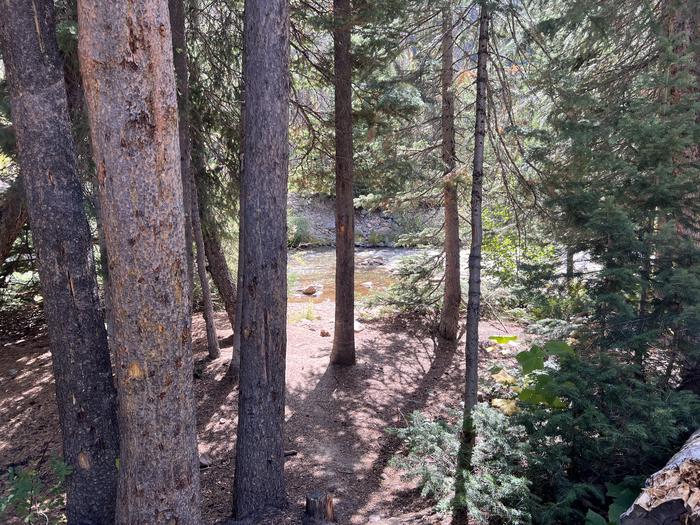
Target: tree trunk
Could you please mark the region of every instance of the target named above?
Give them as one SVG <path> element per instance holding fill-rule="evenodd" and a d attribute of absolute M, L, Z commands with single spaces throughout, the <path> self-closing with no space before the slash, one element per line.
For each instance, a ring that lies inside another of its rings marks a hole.
<path fill-rule="evenodd" d="M 202 290 L 203 308 L 203 314 L 206 326 L 208 355 L 212 359 L 216 359 L 220 357 L 220 352 L 214 318 L 214 312 L 211 294 L 206 268 L 205 250 L 200 216 L 199 211 L 198 195 L 196 185 L 194 180 L 192 180 L 191 188 L 192 206 L 192 214 L 191 212 L 192 225 L 197 251 L 197 262 L 198 274 Z"/>
<path fill-rule="evenodd" d="M 215 359 L 219 357 L 220 353 L 214 321 L 211 293 L 206 272 L 206 262 L 197 194 L 192 166 L 192 153 L 190 120 L 188 58 L 186 37 L 184 0 L 168 0 L 169 12 L 172 33 L 173 55 L 177 92 L 179 120 L 178 132 L 180 149 L 180 158 L 183 198 L 185 205 L 185 237 L 188 271 L 191 289 L 193 288 L 192 238 L 197 246 L 197 265 L 203 300 L 203 315 L 205 319 L 209 357 Z"/>
<path fill-rule="evenodd" d="M 236 286 L 230 272 L 221 243 L 217 228 L 213 220 L 209 219 L 206 211 L 200 208 L 200 215 L 202 222 L 202 227 L 204 247 L 208 263 L 208 268 L 214 283 L 223 301 L 231 327 L 235 329 L 236 295 Z"/>
<path fill-rule="evenodd" d="M 351 0 L 333 0 L 334 29 L 333 33 L 334 45 L 335 99 L 335 132 L 336 154 L 335 164 L 336 214 L 336 267 L 335 282 L 336 288 L 334 338 L 330 363 L 342 365 L 354 365 L 356 361 L 354 334 L 354 216 L 353 193 L 353 148 L 352 125 L 352 82 L 351 31 L 352 21 Z"/>
<path fill-rule="evenodd" d="M 25 195 L 22 175 L 19 175 L 4 193 L 2 204 L 0 207 L 0 266 L 2 266 L 10 253 L 14 242 L 21 232 L 28 219 L 28 213 L 25 201 Z"/>
<path fill-rule="evenodd" d="M 457 336 L 461 297 L 460 280 L 460 250 L 458 197 L 454 170 L 456 165 L 455 150 L 454 103 L 453 80 L 453 19 L 451 6 L 448 1 L 443 9 L 442 34 L 442 64 L 441 75 L 442 97 L 442 160 L 445 166 L 444 183 L 445 231 L 444 248 L 445 256 L 444 295 L 439 330 L 441 337 L 453 342 Z"/>
<path fill-rule="evenodd" d="M 697 483 L 700 476 L 700 429 L 686 442 L 684 446 L 666 465 L 663 469 L 653 474 L 647 481 L 641 495 L 636 499 L 634 503 L 620 518 L 621 525 L 641 525 L 672 524 L 700 525 L 700 509 L 697 504 L 700 499 L 700 488 Z"/>
<path fill-rule="evenodd" d="M 110 289 L 113 303 L 111 344 L 115 352 L 121 446 L 116 521 L 121 524 L 146 523 L 200 524 L 199 467 L 197 457 L 192 355 L 190 346 L 191 326 L 190 292 L 185 245 L 185 220 L 178 137 L 178 116 L 168 6 L 166 0 L 134 0 L 123 2 L 78 0 L 79 51 L 89 116 L 106 244 L 109 255 Z"/>
<path fill-rule="evenodd" d="M 680 2 L 670 3 L 669 24 L 669 35 L 677 42 L 673 52 L 680 57 L 692 52 L 695 56 L 689 71 L 683 66 L 673 67 L 670 72 L 672 78 L 680 77 L 688 73 L 695 76 L 695 86 L 679 86 L 671 88 L 671 99 L 674 104 L 689 101 L 695 102 L 697 109 L 700 95 L 700 4 L 692 0 L 685 0 Z M 681 387 L 700 395 L 700 336 L 685 329 L 681 335 L 682 346 L 686 348 L 685 360 L 681 374 Z M 696 248 L 700 248 L 700 221 L 695 204 L 700 198 L 699 191 L 687 196 L 688 207 L 683 209 L 677 219 L 677 232 L 679 236 L 695 243 Z M 680 166 L 693 166 L 700 162 L 700 144 L 695 143 L 684 151 L 680 158 L 673 160 Z M 696 124 L 700 127 L 700 110 L 696 110 Z M 677 169 L 694 169 L 679 166 Z"/>
<path fill-rule="evenodd" d="M 185 0 L 168 0 L 169 13 L 172 36 L 173 58 L 175 72 L 179 118 L 181 124 L 179 128 L 180 164 L 183 193 L 185 224 L 185 236 L 188 278 L 190 283 L 190 294 L 193 290 L 194 265 L 193 260 L 193 235 L 192 208 L 186 204 L 192 202 L 191 149 L 191 140 L 189 126 L 190 109 L 189 98 L 188 58 L 186 38 L 185 17 Z M 189 299 L 192 301 L 192 294 Z"/>
<path fill-rule="evenodd" d="M 471 470 L 472 450 L 476 438 L 472 418 L 472 410 L 477 402 L 478 376 L 479 326 L 481 293 L 481 253 L 483 236 L 482 221 L 483 172 L 487 111 L 489 16 L 485 1 L 481 5 L 479 28 L 476 91 L 476 114 L 471 201 L 471 243 L 469 259 L 469 278 L 465 353 L 466 367 L 463 428 L 458 456 L 458 468 L 456 478 L 456 496 L 457 502 L 464 494 L 464 483 L 463 472 Z M 463 507 L 455 512 L 455 522 L 462 523 L 467 510 Z"/>
<path fill-rule="evenodd" d="M 44 300 L 44 312 L 49 329 L 60 426 L 62 431 L 65 462 L 74 469 L 66 484 L 68 523 L 114 523 L 117 480 L 116 460 L 119 451 L 115 392 L 105 329 L 98 296 L 91 235 L 83 205 L 82 187 L 77 173 L 75 148 L 71 133 L 62 65 L 55 34 L 53 3 L 49 0 L 7 0 L 5 14 L 0 19 L 0 33 L 20 160 Z"/>
<path fill-rule="evenodd" d="M 244 170 L 241 188 L 243 219 L 242 284 L 238 290 L 242 302 L 241 329 L 241 358 L 238 432 L 236 446 L 233 513 L 237 519 L 252 517 L 269 507 L 278 508 L 285 504 L 283 432 L 285 397 L 286 315 L 287 285 L 287 239 L 286 216 L 288 161 L 289 39 L 289 3 L 285 0 L 248 0 L 245 7 L 244 50 L 245 103 Z"/>

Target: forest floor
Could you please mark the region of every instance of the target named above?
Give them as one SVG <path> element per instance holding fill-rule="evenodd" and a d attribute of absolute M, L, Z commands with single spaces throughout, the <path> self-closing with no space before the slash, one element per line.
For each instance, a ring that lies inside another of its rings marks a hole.
<path fill-rule="evenodd" d="M 290 452 L 286 465 L 288 510 L 264 523 L 300 523 L 306 494 L 318 489 L 334 493 L 338 524 L 442 523 L 440 516 L 433 514 L 429 503 L 420 498 L 415 484 L 401 480 L 400 473 L 389 465 L 389 460 L 402 449 L 399 441 L 386 430 L 404 425 L 407 416 L 416 409 L 431 414 L 441 414 L 445 406 L 457 406 L 462 395 L 463 371 L 463 342 L 453 351 L 441 347 L 419 323 L 387 318 L 364 322 L 356 337 L 358 363 L 355 367 L 339 368 L 328 366 L 332 337 L 321 335 L 322 329 L 332 333 L 333 303 L 328 301 L 315 305 L 315 318 L 298 320 L 305 305 L 290 302 L 287 365 L 286 451 Z M 38 314 L 20 319 L 0 319 L 0 473 L 10 468 L 38 464 L 40 472 L 46 472 L 49 457 L 60 454 L 60 440 L 46 327 Z M 215 361 L 207 360 L 204 322 L 198 314 L 193 321 L 193 340 L 197 363 L 195 385 L 198 413 L 199 446 L 202 463 L 203 523 L 212 524 L 222 521 L 230 515 L 238 389 L 223 379 L 231 353 L 231 346 L 222 348 L 222 357 Z M 495 351 L 484 351 L 481 374 L 486 376 L 495 359 L 511 361 L 519 346 L 511 343 Z M 493 335 L 522 335 L 522 327 L 485 321 L 480 328 L 482 341 Z M 223 340 L 232 333 L 225 313 L 216 313 L 217 332 Z"/>

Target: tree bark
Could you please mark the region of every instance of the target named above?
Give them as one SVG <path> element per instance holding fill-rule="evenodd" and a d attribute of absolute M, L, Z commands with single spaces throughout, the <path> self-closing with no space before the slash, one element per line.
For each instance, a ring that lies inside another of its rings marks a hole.
<path fill-rule="evenodd" d="M 238 432 L 236 446 L 233 513 L 237 519 L 253 517 L 268 507 L 279 508 L 285 504 L 283 435 L 285 391 L 287 268 L 287 236 L 286 213 L 288 164 L 289 36 L 289 3 L 285 0 L 248 0 L 245 6 L 244 51 L 245 103 L 244 170 L 241 189 L 243 219 L 242 284 L 238 290 L 242 302 L 241 329 L 241 358 Z"/>
<path fill-rule="evenodd" d="M 0 207 L 0 266 L 2 266 L 10 253 L 14 242 L 21 232 L 28 219 L 28 212 L 25 200 L 24 187 L 22 175 L 18 175 L 3 195 L 2 205 Z"/>
<path fill-rule="evenodd" d="M 208 268 L 214 283 L 223 301 L 231 327 L 235 329 L 236 295 L 237 297 L 236 286 L 231 275 L 221 243 L 217 228 L 213 221 L 209 219 L 206 211 L 200 208 L 200 215 L 202 222 L 202 227 L 204 247 L 208 263 Z"/>
<path fill-rule="evenodd" d="M 477 402 L 478 374 L 479 327 L 481 292 L 481 255 L 483 235 L 482 216 L 484 150 L 486 129 L 487 109 L 489 18 L 486 2 L 481 1 L 480 13 L 476 89 L 476 114 L 471 201 L 471 243 L 469 259 L 469 279 L 465 354 L 466 366 L 463 428 L 458 456 L 458 467 L 456 477 L 456 501 L 464 495 L 464 480 L 463 473 L 471 470 L 472 452 L 476 436 L 472 419 L 472 411 Z M 455 512 L 455 523 L 463 523 L 467 509 L 461 508 Z"/>
<path fill-rule="evenodd" d="M 117 523 L 200 524 L 199 467 L 197 457 L 192 355 L 190 346 L 191 328 L 190 288 L 185 245 L 185 219 L 178 136 L 178 117 L 168 5 L 165 0 L 134 0 L 123 2 L 78 0 L 79 52 L 90 123 L 109 266 L 113 311 L 112 345 L 115 354 L 121 446 L 117 506 Z"/>
<path fill-rule="evenodd" d="M 443 195 L 445 211 L 445 237 L 444 241 L 445 263 L 443 305 L 438 333 L 445 339 L 453 342 L 457 337 L 461 297 L 460 278 L 460 250 L 458 197 L 454 170 L 456 165 L 455 152 L 454 102 L 453 81 L 453 49 L 454 45 L 453 28 L 453 20 L 451 4 L 447 2 L 443 8 L 442 33 L 442 62 L 441 75 L 442 97 L 442 158 L 445 168 Z"/>
<path fill-rule="evenodd" d="M 203 314 L 206 326 L 208 354 L 211 359 L 216 359 L 220 357 L 220 352 L 214 318 L 214 312 L 211 294 L 206 268 L 205 247 L 202 232 L 202 228 L 199 210 L 198 195 L 196 185 L 194 180 L 192 180 L 191 188 L 192 208 L 191 218 L 193 231 L 196 245 L 198 276 L 201 284 L 203 305 Z"/>
<path fill-rule="evenodd" d="M 185 205 L 185 240 L 190 286 L 193 290 L 192 245 L 193 238 L 197 248 L 197 269 L 202 291 L 203 311 L 206 327 L 208 352 L 211 359 L 219 358 L 220 353 L 214 321 L 211 293 L 206 272 L 206 262 L 197 192 L 192 165 L 192 151 L 190 121 L 189 84 L 188 59 L 186 37 L 184 0 L 168 0 L 169 12 L 172 33 L 173 55 L 177 93 L 179 120 L 178 130 L 183 198 Z"/>
<path fill-rule="evenodd" d="M 673 52 L 680 57 L 689 54 L 695 55 L 689 70 L 684 66 L 674 66 L 669 73 L 674 78 L 690 73 L 696 81 L 694 86 L 675 86 L 671 88 L 671 99 L 674 104 L 691 102 L 695 102 L 697 109 L 700 98 L 700 5 L 694 0 L 685 0 L 669 4 L 669 35 L 677 42 Z M 685 329 L 681 336 L 682 346 L 686 348 L 684 363 L 681 373 L 681 383 L 680 388 L 689 390 L 700 396 L 700 336 Z M 689 205 L 683 208 L 677 218 L 677 232 L 680 237 L 692 241 L 696 247 L 700 249 L 700 218 L 694 205 L 700 198 L 700 193 L 694 191 L 686 201 Z M 700 144 L 695 143 L 684 151 L 680 158 L 673 160 L 682 166 L 693 166 L 700 162 Z M 700 110 L 696 110 L 695 117 L 696 125 L 700 126 Z M 676 169 L 689 169 L 681 167 Z"/>
<path fill-rule="evenodd" d="M 336 155 L 335 161 L 336 219 L 336 269 L 335 280 L 336 290 L 334 336 L 330 363 L 340 365 L 354 365 L 356 361 L 354 334 L 354 216 L 353 193 L 353 148 L 352 125 L 352 78 L 351 33 L 352 19 L 351 0 L 333 0 L 334 29 L 335 117 L 335 133 Z"/>
<path fill-rule="evenodd" d="M 44 312 L 49 329 L 60 426 L 62 431 L 65 462 L 74 469 L 67 481 L 67 517 L 70 524 L 97 523 L 114 523 L 117 480 L 116 458 L 119 450 L 115 391 L 106 334 L 98 296 L 91 235 L 83 205 L 82 186 L 77 172 L 75 148 L 71 132 L 61 58 L 56 40 L 53 2 L 49 0 L 7 0 L 5 13 L 0 19 L 0 33 L 20 160 L 44 300 Z"/>
<path fill-rule="evenodd" d="M 640 525 L 677 524 L 696 525 L 700 524 L 700 509 L 697 504 L 700 497 L 700 488 L 697 481 L 700 476 L 700 429 L 688 440 L 680 451 L 667 463 L 665 467 L 651 476 L 647 481 L 642 493 L 633 504 L 620 518 L 621 525 Z"/>
<path fill-rule="evenodd" d="M 192 201 L 191 137 L 189 128 L 190 118 L 188 63 L 185 20 L 185 0 L 168 0 L 168 5 L 172 36 L 173 58 L 176 82 L 179 119 L 182 124 L 179 127 L 179 133 L 181 176 L 184 202 L 186 203 L 184 212 L 185 220 L 185 237 L 188 277 L 190 284 L 190 294 L 193 290 L 194 265 L 193 258 L 193 235 L 192 208 L 186 204 Z M 189 299 L 192 301 L 192 294 Z"/>

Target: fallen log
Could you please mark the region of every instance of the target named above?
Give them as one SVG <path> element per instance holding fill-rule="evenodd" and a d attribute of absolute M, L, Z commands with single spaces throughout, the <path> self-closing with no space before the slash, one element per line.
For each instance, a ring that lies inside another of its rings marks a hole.
<path fill-rule="evenodd" d="M 654 474 L 648 479 L 642 492 L 630 508 L 620 518 L 620 525 L 700 525 L 700 429 L 691 437 L 677 454 L 673 456 L 664 468 Z"/>

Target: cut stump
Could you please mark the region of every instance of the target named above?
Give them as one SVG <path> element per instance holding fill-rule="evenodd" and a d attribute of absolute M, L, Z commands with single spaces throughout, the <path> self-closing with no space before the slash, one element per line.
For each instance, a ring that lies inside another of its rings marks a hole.
<path fill-rule="evenodd" d="M 335 522 L 333 499 L 330 493 L 320 491 L 316 491 L 306 496 L 306 510 L 302 521 L 304 525 L 327 525 Z"/>

